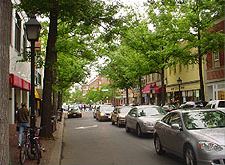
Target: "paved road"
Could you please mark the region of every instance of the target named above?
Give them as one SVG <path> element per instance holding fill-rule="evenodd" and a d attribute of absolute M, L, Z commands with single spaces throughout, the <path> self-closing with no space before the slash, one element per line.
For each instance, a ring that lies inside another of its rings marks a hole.
<path fill-rule="evenodd" d="M 127 165 L 179 165 L 183 164 L 182 160 L 170 154 L 166 154 L 165 156 L 158 156 L 155 152 L 153 144 L 153 138 L 150 136 L 146 136 L 142 138 L 137 137 L 134 133 L 126 133 L 125 128 L 119 128 L 115 126 L 111 125 L 111 122 L 100 122 L 96 120 L 92 117 L 92 112 L 86 112 L 83 114 L 83 118 L 79 118 L 65 119 L 64 135 L 63 140 L 63 150 L 61 164 L 62 165 Z"/>

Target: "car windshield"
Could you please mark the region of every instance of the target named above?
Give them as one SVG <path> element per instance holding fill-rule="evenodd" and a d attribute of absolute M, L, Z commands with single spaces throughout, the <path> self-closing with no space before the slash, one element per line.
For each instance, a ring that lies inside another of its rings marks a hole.
<path fill-rule="evenodd" d="M 148 107 L 144 108 L 142 108 L 138 110 L 138 116 L 141 116 L 139 117 L 144 116 L 150 116 L 162 114 L 159 108 L 150 107 L 146 108 Z"/>
<path fill-rule="evenodd" d="M 107 111 L 111 112 L 115 109 L 114 108 L 113 106 L 101 106 L 100 109 L 102 111 Z"/>
<path fill-rule="evenodd" d="M 129 107 L 124 107 L 120 109 L 119 108 L 119 113 L 128 113 L 131 108 Z"/>
<path fill-rule="evenodd" d="M 199 129 L 210 128 L 225 127 L 225 113 L 224 113 L 220 111 L 193 111 L 195 112 L 191 112 L 183 113 L 183 117 L 185 125 L 188 130 Z"/>
<path fill-rule="evenodd" d="M 218 107 L 221 108 L 225 108 L 225 101 L 219 101 Z"/>

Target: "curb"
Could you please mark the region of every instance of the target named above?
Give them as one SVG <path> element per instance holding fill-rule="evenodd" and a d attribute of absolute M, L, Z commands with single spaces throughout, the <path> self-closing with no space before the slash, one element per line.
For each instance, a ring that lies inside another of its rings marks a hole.
<path fill-rule="evenodd" d="M 64 116 L 63 114 L 62 120 L 59 124 L 58 122 L 58 131 L 57 138 L 55 144 L 55 145 L 51 154 L 49 162 L 49 165 L 60 165 L 61 158 L 62 146 L 63 135 L 64 123 Z"/>

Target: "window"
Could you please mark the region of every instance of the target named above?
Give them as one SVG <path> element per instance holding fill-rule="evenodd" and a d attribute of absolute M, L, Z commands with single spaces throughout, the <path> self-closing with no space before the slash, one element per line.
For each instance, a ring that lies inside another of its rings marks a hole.
<path fill-rule="evenodd" d="M 179 72 L 182 72 L 182 66 L 183 65 L 179 64 Z"/>
<path fill-rule="evenodd" d="M 170 69 L 169 67 L 169 75 L 171 75 L 172 71 L 171 67 Z"/>
<path fill-rule="evenodd" d="M 23 37 L 23 58 L 26 59 L 27 58 L 26 51 L 27 44 L 25 34 Z"/>
<path fill-rule="evenodd" d="M 20 16 L 16 13 L 16 17 L 15 30 L 15 49 L 19 52 L 20 52 L 21 38 L 21 20 Z"/>
<path fill-rule="evenodd" d="M 182 126 L 182 124 L 180 116 L 178 113 L 172 113 L 171 117 L 168 123 L 170 125 L 175 124 L 179 124 L 179 126 Z"/>
<path fill-rule="evenodd" d="M 219 52 L 215 52 L 217 53 L 213 53 L 214 65 L 214 67 L 220 67 L 219 54 Z"/>
<path fill-rule="evenodd" d="M 174 74 L 176 74 L 176 64 L 174 67 Z"/>

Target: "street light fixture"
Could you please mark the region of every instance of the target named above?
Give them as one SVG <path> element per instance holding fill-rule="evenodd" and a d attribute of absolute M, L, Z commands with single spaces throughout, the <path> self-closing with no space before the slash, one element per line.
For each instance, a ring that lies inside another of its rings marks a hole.
<path fill-rule="evenodd" d="M 177 81 L 179 88 L 179 105 L 181 105 L 181 93 L 180 86 L 182 83 L 182 79 L 179 77 L 177 80 Z"/>
<path fill-rule="evenodd" d="M 153 96 L 152 89 L 153 87 L 151 83 L 150 85 L 150 102 L 152 105 L 153 101 Z"/>
<path fill-rule="evenodd" d="M 31 110 L 30 123 L 30 127 L 34 129 L 35 129 L 35 82 L 34 84 L 35 76 L 35 41 L 38 41 L 41 27 L 40 23 L 37 21 L 35 16 L 31 16 L 31 17 L 28 22 L 25 23 L 26 28 L 27 40 L 31 42 L 31 98 Z M 30 148 L 33 148 L 34 144 L 33 140 L 34 134 L 34 130 L 32 130 L 31 133 L 31 141 L 32 147 Z"/>

